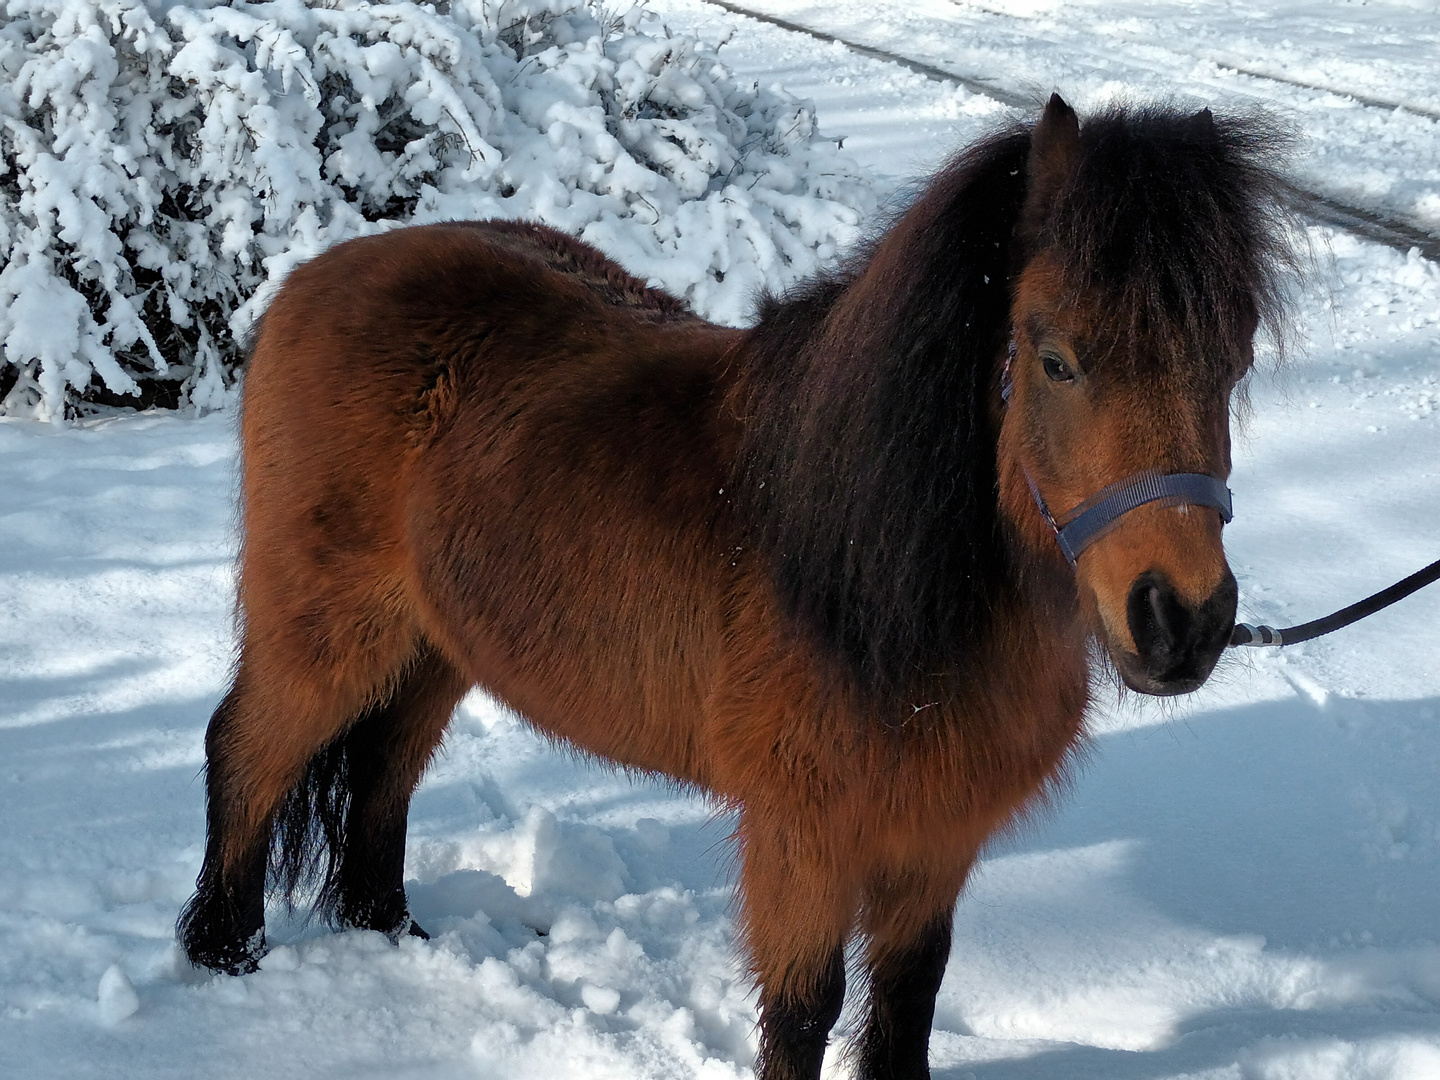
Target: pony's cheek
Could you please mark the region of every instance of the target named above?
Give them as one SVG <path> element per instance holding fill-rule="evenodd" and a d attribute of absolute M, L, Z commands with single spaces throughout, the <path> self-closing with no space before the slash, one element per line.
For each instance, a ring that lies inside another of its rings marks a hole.
<path fill-rule="evenodd" d="M 1075 432 L 1084 430 L 1085 414 L 1074 416 L 1075 410 L 1057 407 L 1055 402 L 1036 401 L 1045 388 L 1021 388 L 1017 394 L 1017 402 L 1004 419 L 997 450 L 997 468 L 1001 511 L 1031 551 L 1042 556 L 1062 558 L 1054 533 L 1037 506 L 1030 485 L 1033 481 L 1052 511 L 1057 513 L 1082 501 L 1086 494 L 1104 484 L 1088 475 L 1094 469 L 1076 469 L 1073 463 L 1080 459 L 1094 467 L 1097 456 L 1081 443 Z"/>

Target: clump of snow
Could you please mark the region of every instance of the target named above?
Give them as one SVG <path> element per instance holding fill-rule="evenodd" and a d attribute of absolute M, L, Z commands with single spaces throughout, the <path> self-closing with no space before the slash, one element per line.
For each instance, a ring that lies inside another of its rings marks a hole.
<path fill-rule="evenodd" d="M 671 32 L 638 7 L 618 13 L 577 0 L 456 0 L 438 5 L 340 0 L 311 8 L 296 2 L 175 5 L 158 0 L 12 0 L 0 29 L 0 412 L 53 418 L 97 403 L 219 406 L 235 384 L 245 334 L 286 272 L 338 240 L 404 223 L 480 217 L 535 218 L 591 240 L 634 272 L 678 292 L 708 318 L 743 323 L 758 288 L 783 286 L 821 266 L 849 241 L 872 197 L 853 163 L 817 134 L 812 106 L 779 91 L 738 83 L 713 52 Z"/>
<path fill-rule="evenodd" d="M 103 1025 L 112 1027 L 131 1016 L 139 1010 L 140 1002 L 131 982 L 119 966 L 112 964 L 101 977 L 98 988 L 98 1012 Z"/>
<path fill-rule="evenodd" d="M 561 824 L 549 810 L 533 805 L 518 824 L 503 831 L 484 831 L 470 838 L 473 849 L 465 851 L 467 862 L 499 876 L 522 897 L 542 894 L 560 885 L 577 890 L 587 900 L 614 900 L 625 893 L 627 871 L 608 836 L 600 830 L 578 823 Z"/>

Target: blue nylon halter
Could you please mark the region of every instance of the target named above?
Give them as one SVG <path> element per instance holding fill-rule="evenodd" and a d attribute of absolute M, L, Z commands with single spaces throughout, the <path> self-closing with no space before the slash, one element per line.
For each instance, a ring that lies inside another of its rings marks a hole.
<path fill-rule="evenodd" d="M 1232 495 L 1226 484 L 1218 478 L 1207 474 L 1187 473 L 1162 474 L 1157 470 L 1142 472 L 1106 487 L 1056 520 L 1027 470 L 1022 470 L 1032 497 L 1043 518 L 1053 531 L 1062 552 L 1073 567 L 1084 550 L 1116 525 L 1121 517 L 1138 507 L 1149 504 L 1210 506 L 1218 511 L 1224 524 L 1233 520 Z M 1012 366 L 1018 350 L 1012 334 L 1002 375 L 1001 389 L 1002 399 L 1008 407 L 1013 387 Z"/>

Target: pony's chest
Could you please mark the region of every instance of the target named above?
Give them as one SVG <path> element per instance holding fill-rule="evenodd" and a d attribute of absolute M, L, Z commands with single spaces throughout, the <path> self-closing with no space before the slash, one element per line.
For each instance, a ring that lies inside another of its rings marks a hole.
<path fill-rule="evenodd" d="M 1066 763 L 1082 736 L 1090 683 L 1081 645 L 1022 654 L 1025 663 L 995 666 L 946 701 L 917 702 L 907 730 L 883 748 L 876 744 L 866 756 L 867 800 L 875 810 L 923 833 L 932 828 L 943 834 L 957 829 L 982 839 L 1062 774 Z"/>

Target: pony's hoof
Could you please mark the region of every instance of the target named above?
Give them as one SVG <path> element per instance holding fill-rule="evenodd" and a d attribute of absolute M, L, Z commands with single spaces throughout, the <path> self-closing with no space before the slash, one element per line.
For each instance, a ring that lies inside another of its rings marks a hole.
<path fill-rule="evenodd" d="M 391 923 L 389 929 L 383 929 L 377 926 L 360 924 L 348 921 L 342 925 L 352 929 L 373 929 L 385 934 L 392 944 L 398 945 L 401 939 L 405 937 L 415 937 L 425 940 L 430 940 L 430 935 L 406 913 L 398 923 Z"/>
<path fill-rule="evenodd" d="M 407 936 L 413 936 L 428 940 L 430 935 L 416 924 L 410 916 L 403 890 L 397 890 L 382 901 L 368 899 L 346 902 L 334 918 L 333 925 L 338 929 L 350 929 L 371 930 L 384 934 L 392 944 L 398 944 L 401 939 Z"/>
<path fill-rule="evenodd" d="M 185 950 L 187 957 L 195 967 L 230 976 L 240 976 L 250 974 L 258 970 L 259 962 L 268 951 L 264 932 L 261 928 L 243 942 L 214 944 L 206 943 L 187 943 Z"/>

